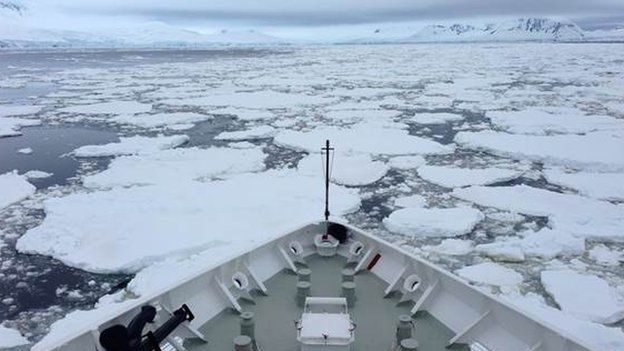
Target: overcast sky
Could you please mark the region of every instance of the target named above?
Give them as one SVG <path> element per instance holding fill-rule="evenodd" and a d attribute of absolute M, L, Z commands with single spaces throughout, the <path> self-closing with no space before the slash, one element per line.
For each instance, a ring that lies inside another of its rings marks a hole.
<path fill-rule="evenodd" d="M 373 24 L 378 23 L 425 22 L 525 16 L 551 16 L 571 19 L 578 22 L 584 27 L 593 27 L 608 23 L 624 23 L 624 0 L 23 0 L 31 7 L 39 7 L 49 14 L 54 13 L 74 18 L 78 23 L 80 18 L 97 18 L 103 21 L 120 18 L 127 19 L 159 21 L 189 28 L 243 27 L 247 28 L 312 27 Z"/>

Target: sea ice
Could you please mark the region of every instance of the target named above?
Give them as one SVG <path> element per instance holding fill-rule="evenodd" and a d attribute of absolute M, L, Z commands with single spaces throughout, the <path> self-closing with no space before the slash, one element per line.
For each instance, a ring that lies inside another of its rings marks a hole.
<path fill-rule="evenodd" d="M 563 194 L 524 185 L 498 187 L 473 186 L 466 188 L 457 188 L 452 191 L 453 196 L 485 206 L 498 208 L 504 210 L 536 216 L 548 216 L 550 225 L 555 229 L 565 231 L 577 237 L 602 238 L 620 240 L 624 237 L 624 233 L 621 229 L 624 225 L 624 206 L 617 205 L 572 194 Z"/>
<path fill-rule="evenodd" d="M 222 132 L 215 137 L 216 140 L 239 141 L 245 140 L 249 140 L 264 139 L 273 137 L 277 132 L 275 128 L 265 125 L 260 126 L 245 130 L 229 132 Z"/>
<path fill-rule="evenodd" d="M 174 99 L 159 101 L 162 103 L 170 105 L 187 106 L 206 106 L 225 107 L 230 106 L 238 108 L 261 109 L 281 109 L 307 105 L 320 105 L 330 103 L 336 99 L 316 95 L 296 94 L 282 93 L 269 90 L 262 90 L 253 92 L 236 92 L 228 94 L 218 94 L 201 97 L 184 99 Z"/>
<path fill-rule="evenodd" d="M 462 168 L 443 166 L 434 166 L 424 165 L 418 168 L 418 175 L 423 179 L 431 183 L 448 188 L 462 187 L 470 185 L 485 185 L 503 181 L 511 180 L 520 176 L 522 172 L 514 170 L 501 168 L 484 168 L 480 169 L 474 168 Z"/>
<path fill-rule="evenodd" d="M 603 130 L 607 131 L 619 129 L 624 129 L 624 122 L 613 117 L 607 116 L 586 116 L 579 113 L 573 114 L 568 113 L 560 114 L 549 113 L 541 109 L 535 108 L 532 108 L 520 111 L 489 111 L 486 116 L 491 120 L 493 124 L 511 133 L 522 134 L 545 135 L 553 133 L 560 133 L 564 134 L 573 133 L 577 134 Z"/>
<path fill-rule="evenodd" d="M 339 153 L 334 156 L 334 166 L 330 165 L 332 181 L 338 184 L 353 186 L 359 186 L 371 184 L 382 178 L 388 172 L 388 167 L 384 162 L 378 161 L 373 161 L 370 155 L 366 154 L 350 155 Z M 322 157 L 318 154 L 311 154 L 300 161 L 297 167 L 300 174 L 309 175 L 317 175 L 321 173 L 325 166 Z"/>
<path fill-rule="evenodd" d="M 624 261 L 624 253 L 621 251 L 609 248 L 603 244 L 598 244 L 588 251 L 588 257 L 593 260 L 600 264 L 611 266 L 616 266 L 620 264 L 620 262 Z"/>
<path fill-rule="evenodd" d="M 292 169 L 235 175 L 225 180 L 205 182 L 177 179 L 161 184 L 73 194 L 60 198 L 50 198 L 43 203 L 46 216 L 41 225 L 30 230 L 18 240 L 16 247 L 20 252 L 37 253 L 52 256 L 71 266 L 94 272 L 135 272 L 164 258 L 187 256 L 221 244 L 229 244 L 239 248 L 249 248 L 295 226 L 318 218 L 323 201 L 323 191 L 318 191 L 321 177 L 300 176 Z M 334 185 L 332 189 L 333 198 L 331 210 L 334 215 L 339 216 L 358 209 L 360 201 L 357 191 Z"/>
<path fill-rule="evenodd" d="M 325 140 L 329 139 L 338 152 L 345 153 L 366 153 L 380 155 L 440 154 L 452 153 L 455 148 L 451 145 L 443 145 L 427 139 L 409 135 L 407 130 L 395 128 L 377 128 L 377 126 L 366 123 L 361 123 L 348 128 L 322 127 L 306 132 L 289 130 L 281 131 L 275 136 L 274 142 L 279 145 L 309 152 L 318 153 Z"/>
<path fill-rule="evenodd" d="M 17 173 L 16 171 L 0 174 L 0 210 L 12 204 L 20 201 L 34 194 L 36 190 L 35 186 L 34 186 L 27 181 L 26 177 Z"/>
<path fill-rule="evenodd" d="M 41 111 L 42 107 L 40 106 L 33 106 L 11 105 L 0 105 L 0 120 L 2 117 L 15 116 L 19 116 L 30 115 L 35 114 Z"/>
<path fill-rule="evenodd" d="M 144 137 L 139 135 L 131 137 L 121 137 L 119 142 L 100 145 L 88 145 L 77 148 L 73 151 L 73 155 L 77 157 L 106 157 L 122 155 L 133 155 L 153 153 L 160 150 L 164 150 L 174 148 L 188 142 L 189 136 L 183 135 L 165 136 L 161 135 L 157 137 Z"/>
<path fill-rule="evenodd" d="M 93 115 L 98 114 L 112 114 L 116 115 L 125 114 L 132 114 L 145 113 L 151 111 L 153 105 L 138 102 L 136 101 L 109 101 L 111 102 L 106 102 L 82 105 L 78 105 L 62 108 L 57 111 L 62 112 L 80 114 L 89 114 Z"/>
<path fill-rule="evenodd" d="M 392 232 L 412 236 L 452 237 L 466 234 L 472 231 L 477 223 L 481 221 L 484 217 L 482 213 L 477 209 L 466 207 L 457 207 L 455 208 L 405 208 L 393 212 L 386 218 L 383 221 L 384 226 Z"/>
<path fill-rule="evenodd" d="M 521 274 L 514 270 L 493 262 L 484 262 L 477 264 L 464 267 L 455 271 L 456 274 L 463 278 L 475 283 L 491 285 L 502 287 L 513 287 L 519 285 L 524 280 Z"/>
<path fill-rule="evenodd" d="M 417 113 L 412 117 L 411 116 L 410 121 L 419 124 L 442 124 L 448 122 L 464 120 L 462 115 L 451 113 Z"/>
<path fill-rule="evenodd" d="M 23 148 L 16 151 L 19 153 L 24 154 L 32 154 L 33 152 L 32 148 L 28 147 L 27 148 Z"/>
<path fill-rule="evenodd" d="M 543 173 L 548 182 L 577 190 L 581 195 L 604 200 L 613 200 L 617 201 L 624 200 L 624 173 L 596 173 L 588 172 L 568 173 L 555 169 L 544 170 Z"/>
<path fill-rule="evenodd" d="M 235 115 L 237 119 L 242 120 L 249 120 L 247 121 L 256 120 L 266 120 L 274 118 L 275 116 L 273 113 L 267 110 L 252 109 L 238 108 L 232 107 L 228 107 L 217 109 L 211 111 L 212 114 L 216 114 Z"/>
<path fill-rule="evenodd" d="M 520 159 L 544 162 L 550 164 L 568 166 L 590 170 L 610 172 L 624 171 L 624 153 L 613 150 L 624 150 L 624 139 L 608 133 L 599 132 L 582 135 L 562 135 L 546 136 L 518 135 L 492 131 L 482 131 L 478 132 L 460 132 L 455 137 L 454 141 L 464 147 L 488 151 L 498 155 Z"/>
<path fill-rule="evenodd" d="M 4 117 L 0 117 L 0 137 L 4 137 L 17 136 L 22 134 L 20 131 L 21 127 L 40 125 L 42 123 L 38 120 L 20 118 Z"/>
<path fill-rule="evenodd" d="M 394 200 L 394 204 L 395 206 L 407 208 L 408 207 L 425 207 L 427 203 L 427 201 L 425 197 L 421 195 L 415 194 L 413 195 L 402 197 L 400 197 Z"/>
<path fill-rule="evenodd" d="M 124 186 L 158 184 L 169 184 L 173 186 L 179 181 L 202 179 L 222 178 L 234 174 L 260 171 L 264 169 L 264 160 L 266 156 L 261 150 L 251 149 L 209 148 L 205 149 L 194 147 L 190 148 L 171 149 L 144 155 L 124 156 L 115 158 L 106 170 L 83 178 L 84 186 L 91 188 L 108 188 L 118 186 Z"/>
<path fill-rule="evenodd" d="M 150 128 L 167 127 L 171 129 L 176 129 L 176 126 L 183 125 L 192 127 L 196 123 L 206 121 L 214 118 L 210 115 L 207 115 L 190 112 L 173 112 L 171 113 L 145 114 L 134 115 L 130 114 L 123 114 L 112 118 L 111 121 L 122 124 L 129 124 L 144 128 Z"/>
<path fill-rule="evenodd" d="M 422 156 L 418 155 L 412 156 L 399 156 L 393 157 L 389 159 L 388 164 L 393 168 L 401 170 L 408 170 L 417 168 L 425 164 L 426 160 Z"/>
<path fill-rule="evenodd" d="M 557 303 L 561 310 L 578 318 L 605 324 L 615 323 L 624 318 L 624 305 L 615 298 L 616 291 L 610 287 L 606 281 L 598 277 L 586 274 L 582 274 L 569 270 L 558 270 L 554 271 L 541 271 L 541 282 L 545 289 L 553 298 Z"/>
<path fill-rule="evenodd" d="M 9 328 L 5 327 L 0 324 L 0 349 L 8 349 L 20 346 L 28 345 L 30 343 L 26 338 L 22 336 L 20 332 L 14 329 Z"/>
<path fill-rule="evenodd" d="M 473 248 L 473 244 L 471 240 L 451 239 L 444 239 L 439 245 L 433 246 L 427 246 L 423 247 L 424 251 L 447 255 L 465 255 L 471 252 Z"/>
<path fill-rule="evenodd" d="M 24 172 L 24 176 L 28 179 L 41 179 L 50 177 L 54 174 L 48 172 L 37 170 L 32 170 L 25 173 Z"/>
<path fill-rule="evenodd" d="M 575 318 L 566 313 L 547 305 L 542 297 L 532 293 L 523 296 L 518 294 L 508 295 L 502 295 L 503 299 L 537 319 L 542 320 L 554 327 L 565 332 L 569 335 L 573 335 L 587 343 L 591 347 L 596 350 L 614 351 L 624 349 L 624 334 L 619 327 L 607 327 L 600 324 Z"/>

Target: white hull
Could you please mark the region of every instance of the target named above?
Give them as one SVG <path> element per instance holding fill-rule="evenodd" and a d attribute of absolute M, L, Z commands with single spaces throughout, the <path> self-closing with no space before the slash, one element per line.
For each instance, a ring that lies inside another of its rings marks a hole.
<path fill-rule="evenodd" d="M 356 271 L 366 270 L 376 260 L 370 272 L 387 283 L 386 293 L 397 291 L 403 294 L 403 298 L 412 300 L 414 304 L 411 313 L 426 311 L 455 333 L 447 344 L 478 344 L 491 351 L 576 351 L 591 349 L 571 335 L 567 335 L 555 326 L 547 324 L 508 304 L 491 295 L 478 290 L 451 274 L 417 257 L 354 227 L 344 224 L 348 227 L 352 236 L 349 242 L 338 247 L 338 254 L 357 262 Z M 210 267 L 191 277 L 184 277 L 175 285 L 164 289 L 149 296 L 142 296 L 123 310 L 111 311 L 110 315 L 97 323 L 83 326 L 81 331 L 57 342 L 53 350 L 103 350 L 98 342 L 100 331 L 116 324 L 127 324 L 139 311 L 142 306 L 148 303 L 158 307 L 160 320 L 168 318 L 168 311 L 172 311 L 183 304 L 188 305 L 196 318 L 178 327 L 171 335 L 183 337 L 204 337 L 197 329 L 229 307 L 241 311 L 238 299 L 241 293 L 234 286 L 232 277 L 236 272 L 245 274 L 250 286 L 255 289 L 266 290 L 264 282 L 285 269 L 296 270 L 296 259 L 315 253 L 314 236 L 325 231 L 325 222 L 319 222 L 306 225 L 259 246 L 247 253 Z M 354 242 L 364 244 L 356 256 L 350 250 Z M 298 249 L 296 255 L 291 248 L 295 242 Z M 169 339 L 172 345 L 176 344 L 175 337 Z M 184 349 L 178 342 L 176 349 Z M 42 350 L 35 345 L 34 350 Z"/>

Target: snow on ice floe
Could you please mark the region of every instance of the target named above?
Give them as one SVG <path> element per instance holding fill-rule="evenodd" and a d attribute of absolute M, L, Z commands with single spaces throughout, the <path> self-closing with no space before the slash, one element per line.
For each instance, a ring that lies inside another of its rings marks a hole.
<path fill-rule="evenodd" d="M 218 94 L 201 97 L 184 99 L 171 99 L 159 101 L 161 103 L 175 106 L 222 107 L 226 107 L 230 106 L 238 108 L 263 109 L 279 109 L 292 108 L 297 106 L 316 105 L 328 104 L 336 99 L 316 95 L 296 94 L 292 94 L 266 90 L 251 92 L 237 92 L 226 94 Z"/>
<path fill-rule="evenodd" d="M 473 230 L 476 224 L 482 220 L 484 216 L 479 210 L 467 207 L 457 207 L 455 208 L 405 208 L 392 212 L 388 217 L 383 220 L 383 224 L 389 231 L 405 235 L 414 236 L 451 237 L 467 234 Z"/>
<path fill-rule="evenodd" d="M 233 107 L 229 107 L 221 108 L 209 111 L 213 114 L 235 115 L 237 119 L 242 120 L 250 121 L 257 120 L 265 120 L 272 119 L 276 116 L 273 113 L 267 110 L 254 109 L 238 108 Z"/>
<path fill-rule="evenodd" d="M 124 186 L 158 184 L 169 184 L 174 187 L 177 182 L 189 180 L 221 178 L 234 174 L 260 171 L 264 169 L 264 160 L 266 156 L 260 149 L 201 148 L 194 147 L 192 148 L 171 149 L 149 154 L 118 157 L 112 160 L 108 168 L 102 172 L 87 176 L 83 178 L 83 184 L 90 188 L 107 188 L 119 186 Z"/>
<path fill-rule="evenodd" d="M 588 251 L 588 257 L 599 264 L 609 266 L 616 266 L 620 264 L 620 262 L 624 261 L 624 254 L 621 250 L 615 249 L 611 249 L 603 244 L 596 244 L 592 249 Z"/>
<path fill-rule="evenodd" d="M 188 142 L 189 137 L 185 135 L 164 136 L 160 135 L 157 137 L 144 137 L 139 135 L 131 137 L 121 137 L 119 142 L 112 143 L 101 145 L 88 145 L 80 147 L 74 150 L 72 154 L 77 157 L 106 157 L 122 155 L 129 155 L 153 153 L 160 150 L 164 150 L 174 148 Z"/>
<path fill-rule="evenodd" d="M 473 283 L 491 285 L 501 287 L 513 287 L 519 285 L 524 280 L 521 274 L 514 270 L 493 262 L 483 262 L 473 265 L 464 267 L 455 271 L 456 274 L 465 279 Z"/>
<path fill-rule="evenodd" d="M 127 124 L 145 128 L 152 128 L 167 127 L 175 129 L 177 127 L 175 126 L 186 125 L 194 126 L 195 123 L 206 121 L 211 119 L 214 117 L 208 115 L 190 112 L 173 112 L 169 113 L 145 114 L 131 115 L 133 114 L 124 114 L 111 118 L 110 121 L 122 124 Z"/>
<path fill-rule="evenodd" d="M 23 336 L 22 336 L 20 332 L 14 329 L 8 328 L 0 324 L 0 349 L 8 349 L 26 345 L 30 342 Z"/>
<path fill-rule="evenodd" d="M 443 166 L 436 166 L 424 165 L 418 168 L 418 175 L 423 179 L 431 183 L 447 188 L 464 187 L 470 185 L 486 185 L 498 182 L 511 180 L 520 176 L 523 172 L 514 170 L 501 168 L 462 168 Z"/>
<path fill-rule="evenodd" d="M 30 230 L 18 240 L 16 248 L 21 252 L 36 253 L 52 256 L 71 266 L 95 272 L 135 272 L 166 257 L 186 256 L 217 245 L 228 244 L 241 248 L 249 248 L 299 224 L 316 219 L 323 202 L 323 193 L 318 191 L 318 177 L 300 176 L 293 169 L 236 175 L 221 181 L 204 182 L 178 179 L 174 187 L 169 181 L 163 184 L 72 194 L 65 197 L 48 199 L 44 202 L 45 218 L 41 225 Z M 338 216 L 356 210 L 360 202 L 357 191 L 335 186 L 333 192 L 332 213 Z"/>
<path fill-rule="evenodd" d="M 399 156 L 393 157 L 389 159 L 388 164 L 393 168 L 401 170 L 408 170 L 417 168 L 425 164 L 426 160 L 422 156 L 418 155 L 412 156 Z"/>
<path fill-rule="evenodd" d="M 353 186 L 359 186 L 371 184 L 382 178 L 387 172 L 389 168 L 384 162 L 375 161 L 367 154 L 348 155 L 343 153 L 337 153 L 334 157 L 334 162 L 341 166 L 332 168 L 332 181 L 338 184 Z M 310 175 L 310 176 L 322 174 L 322 170 L 324 167 L 323 161 L 319 154 L 312 154 L 299 161 L 297 168 L 300 174 Z"/>
<path fill-rule="evenodd" d="M 452 153 L 455 148 L 451 145 L 444 145 L 428 139 L 409 135 L 407 131 L 399 128 L 378 128 L 374 125 L 368 124 L 357 124 L 349 128 L 329 127 L 321 127 L 307 132 L 288 130 L 281 131 L 275 136 L 274 141 L 278 145 L 308 152 L 318 153 L 322 144 L 328 139 L 332 141 L 334 147 L 344 153 L 367 153 L 377 155 L 439 154 L 445 154 Z"/>
<path fill-rule="evenodd" d="M 548 294 L 552 296 L 563 312 L 571 314 L 578 318 L 600 323 L 607 324 L 615 323 L 624 318 L 624 305 L 616 297 L 616 291 L 604 280 L 596 276 L 578 273 L 571 270 L 550 270 L 541 272 L 541 282 Z"/>
<path fill-rule="evenodd" d="M 0 117 L 0 137 L 18 136 L 22 134 L 20 130 L 21 127 L 32 126 L 40 125 L 42 123 L 38 120 L 21 118 L 5 117 Z"/>
<path fill-rule="evenodd" d="M 453 190 L 452 196 L 484 206 L 493 207 L 503 210 L 531 215 L 549 217 L 549 223 L 553 229 L 566 231 L 573 235 L 578 237 L 620 240 L 624 239 L 624 233 L 621 229 L 624 225 L 624 206 L 617 205 L 572 194 L 565 194 L 523 185 L 496 187 L 474 186 L 466 188 L 457 188 Z"/>
<path fill-rule="evenodd" d="M 216 140 L 236 141 L 249 140 L 264 139 L 273 137 L 277 132 L 275 128 L 266 125 L 262 125 L 250 129 L 230 132 L 222 132 L 215 137 Z"/>
<path fill-rule="evenodd" d="M 502 295 L 503 299 L 528 314 L 539 320 L 545 321 L 554 328 L 575 336 L 586 343 L 595 350 L 620 350 L 624 349 L 624 334 L 619 327 L 607 327 L 600 324 L 575 318 L 566 313 L 547 305 L 543 297 L 533 293 L 528 293 L 526 296 L 516 293 Z"/>
<path fill-rule="evenodd" d="M 408 120 L 418 124 L 443 124 L 449 122 L 459 121 L 464 119 L 463 115 L 451 113 L 417 113 Z"/>
<path fill-rule="evenodd" d="M 538 257 L 544 259 L 550 259 L 564 255 L 581 255 L 585 249 L 585 239 L 581 237 L 577 237 L 565 231 L 555 230 L 544 228 L 536 232 L 528 231 L 518 233 L 518 236 L 502 237 L 491 243 L 476 245 L 475 251 L 498 261 L 517 262 L 523 261 L 528 257 Z"/>
<path fill-rule="evenodd" d="M 12 204 L 20 201 L 34 194 L 36 190 L 35 186 L 28 182 L 26 177 L 17 173 L 16 171 L 0 174 L 0 210 Z"/>
<path fill-rule="evenodd" d="M 576 190 L 582 195 L 603 200 L 613 200 L 620 201 L 624 200 L 624 173 L 607 173 L 585 172 L 569 173 L 556 169 L 547 169 L 543 173 L 548 182 Z"/>
<path fill-rule="evenodd" d="M 498 155 L 520 159 L 544 162 L 548 164 L 567 166 L 590 170 L 612 172 L 624 171 L 624 153 L 614 150 L 624 150 L 624 138 L 607 133 L 596 132 L 583 135 L 564 135 L 544 136 L 520 135 L 491 131 L 481 131 L 479 132 L 460 132 L 455 136 L 454 141 L 463 147 L 491 152 Z"/>
<path fill-rule="evenodd" d="M 32 170 L 25 173 L 24 172 L 24 176 L 28 179 L 42 179 L 51 177 L 54 174 L 48 172 L 37 170 Z"/>
<path fill-rule="evenodd" d="M 19 116 L 32 115 L 37 113 L 41 111 L 42 107 L 40 106 L 18 105 L 0 105 L 0 117 L 10 117 Z"/>
<path fill-rule="evenodd" d="M 580 111 L 574 111 L 573 109 L 562 111 L 554 110 L 561 113 L 550 113 L 543 109 L 533 108 L 519 111 L 489 111 L 486 115 L 494 125 L 511 133 L 522 134 L 545 135 L 553 133 L 570 134 L 584 133 L 598 131 L 608 131 L 620 129 L 624 129 L 624 121 L 608 116 L 583 115 Z"/>
<path fill-rule="evenodd" d="M 109 114 L 113 115 L 145 113 L 151 111 L 153 105 L 138 102 L 136 101 L 111 101 L 105 102 L 91 104 L 77 105 L 58 109 L 59 112 L 63 112 L 77 114 L 100 115 Z"/>

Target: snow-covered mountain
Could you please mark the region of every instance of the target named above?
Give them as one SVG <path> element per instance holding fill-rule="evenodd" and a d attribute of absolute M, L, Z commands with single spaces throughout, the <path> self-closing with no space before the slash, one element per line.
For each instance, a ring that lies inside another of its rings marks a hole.
<path fill-rule="evenodd" d="M 479 26 L 458 23 L 449 25 L 430 25 L 423 28 L 415 34 L 403 40 L 406 42 L 427 42 L 482 41 L 582 41 L 585 39 L 583 30 L 574 23 L 569 21 L 563 21 L 544 18 L 519 18 L 521 19 L 509 20 L 498 23 L 491 23 Z"/>

